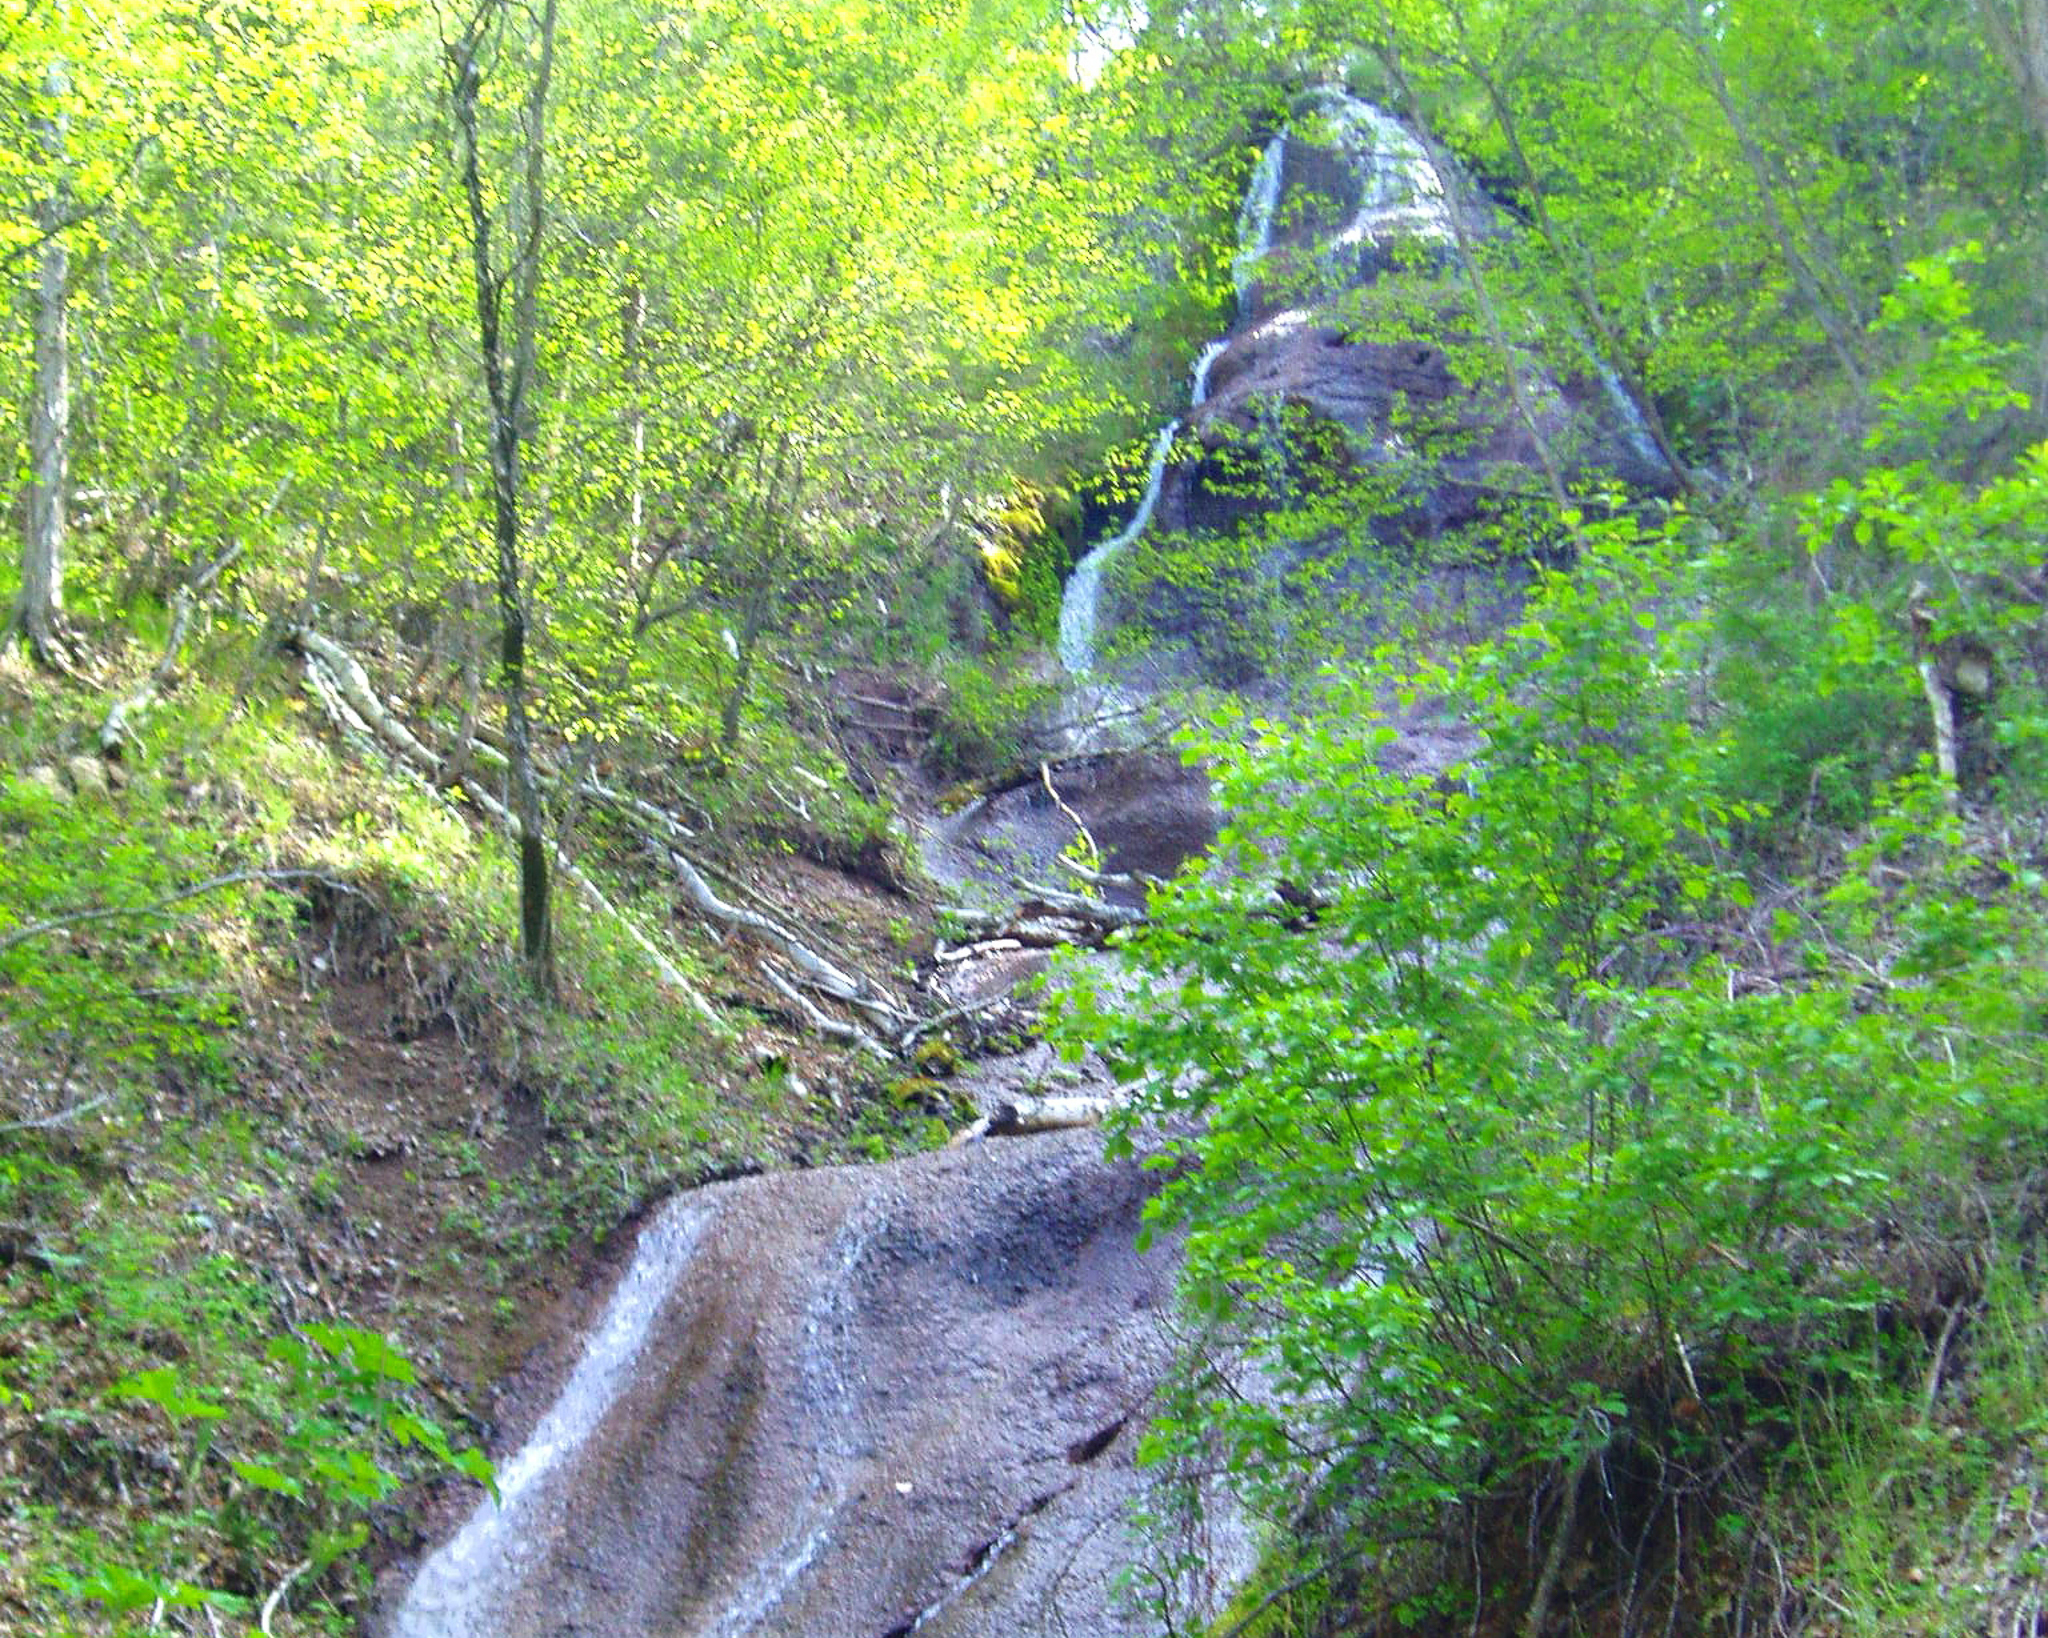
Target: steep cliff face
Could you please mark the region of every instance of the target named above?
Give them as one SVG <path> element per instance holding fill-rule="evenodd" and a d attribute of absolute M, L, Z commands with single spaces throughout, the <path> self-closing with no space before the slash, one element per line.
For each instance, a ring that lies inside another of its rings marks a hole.
<path fill-rule="evenodd" d="M 1622 391 L 1588 352 L 1562 369 L 1530 352 L 1506 362 L 1482 346 L 1458 239 L 1495 248 L 1514 242 L 1516 225 L 1464 174 L 1442 178 L 1418 137 L 1393 116 L 1338 90 L 1308 96 L 1267 151 L 1249 192 L 1239 259 L 1239 320 L 1208 366 L 1205 397 L 1185 418 L 1149 522 L 1153 533 L 1231 533 L 1262 523 L 1270 534 L 1267 570 L 1307 555 L 1336 556 L 1339 579 L 1372 574 L 1371 551 L 1439 541 L 1482 519 L 1504 491 L 1537 491 L 1544 445 L 1569 482 L 1616 481 L 1642 493 L 1666 490 L 1672 479 Z M 1202 640 L 1202 611 L 1158 596 L 1146 612 L 1166 633 Z M 1293 508 L 1356 493 L 1343 529 L 1283 520 Z M 1517 412 L 1501 372 L 1515 368 L 1527 412 Z"/>

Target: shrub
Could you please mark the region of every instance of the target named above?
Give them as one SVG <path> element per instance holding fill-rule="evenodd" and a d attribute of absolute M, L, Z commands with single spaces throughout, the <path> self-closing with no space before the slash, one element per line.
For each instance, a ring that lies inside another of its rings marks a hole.
<path fill-rule="evenodd" d="M 1409 671 L 1403 691 L 1450 701 L 1482 734 L 1479 753 L 1441 775 L 1389 772 L 1373 686 L 1340 682 L 1330 714 L 1298 732 L 1240 725 L 1192 747 L 1219 767 L 1227 828 L 1213 867 L 1175 883 L 1112 981 L 1072 972 L 1062 1011 L 1072 1036 L 1102 1045 L 1139 1090 L 1114 1139 L 1128 1153 L 1147 1122 L 1162 1183 L 1148 1225 L 1186 1237 L 1185 1298 L 1209 1334 L 1144 1447 L 1151 1461 L 1205 1470 L 1221 1458 L 1242 1498 L 1305 1547 L 1328 1584 L 1406 1539 L 1463 1538 L 1444 1513 L 1533 1489 L 1552 1496 L 1551 1535 L 1569 1537 L 1585 1474 L 1597 1463 L 1606 1485 L 1582 1488 L 1636 1539 L 1697 1540 L 1692 1507 L 1808 1382 L 1869 1372 L 1871 1330 L 1893 1279 L 1870 1225 L 1911 1213 L 1923 1177 L 1982 1161 L 2044 1116 L 2026 1026 L 2048 985 L 2007 971 L 2012 950 L 2048 947 L 2038 904 L 1983 905 L 1955 821 L 1929 779 L 1900 787 L 1835 899 L 1764 934 L 1796 976 L 1754 982 L 1726 953 L 1751 919 L 1748 887 L 1730 865 L 1729 827 L 1748 815 L 1724 796 L 1728 739 L 1694 726 L 1685 685 L 1706 638 L 1671 616 L 1678 538 L 1617 521 L 1592 528 L 1575 572 L 1544 577 L 1524 622 L 1448 665 Z"/>

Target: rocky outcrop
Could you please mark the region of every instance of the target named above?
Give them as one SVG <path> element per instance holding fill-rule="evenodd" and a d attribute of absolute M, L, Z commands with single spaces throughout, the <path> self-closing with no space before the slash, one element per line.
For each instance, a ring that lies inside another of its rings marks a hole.
<path fill-rule="evenodd" d="M 1620 386 L 1587 350 L 1579 370 L 1557 370 L 1532 355 L 1515 361 L 1534 426 L 1516 414 L 1504 386 L 1483 376 L 1499 362 L 1464 346 L 1477 333 L 1445 188 L 1417 136 L 1391 115 L 1336 90 L 1305 98 L 1265 161 L 1278 175 L 1255 178 L 1240 259 L 1240 321 L 1207 372 L 1207 396 L 1187 417 L 1167 468 L 1151 524 L 1154 531 L 1230 531 L 1307 497 L 1348 493 L 1365 481 L 1374 499 L 1356 506 L 1344 551 L 1439 540 L 1482 517 L 1502 489 L 1540 491 L 1540 438 L 1572 481 L 1604 475 L 1639 492 L 1667 490 L 1673 480 Z M 1498 241 L 1517 230 L 1470 178 L 1451 177 L 1464 232 L 1476 242 Z M 1169 631 L 1201 621 L 1201 611 L 1167 601 L 1148 612 Z M 1294 561 L 1339 542 L 1313 537 L 1291 541 Z"/>
<path fill-rule="evenodd" d="M 501 1463 L 502 1511 L 489 1504 L 423 1568 L 384 1629 L 393 1638 L 651 1638 L 819 1638 L 828 1634 L 987 1638 L 1043 1629 L 1088 1638 L 1134 1638 L 1157 1628 L 1121 1601 L 1115 1586 L 1132 1555 L 1125 1516 L 1145 1483 L 1132 1458 L 1151 1392 L 1173 1350 L 1172 1251 L 1134 1248 L 1151 1174 L 1101 1160 L 1098 1133 L 1072 1130 L 1024 1140 L 993 1140 L 886 1165 L 744 1179 L 681 1197 L 643 1231 L 641 1249 L 575 1374 L 522 1453 Z M 1220 1548 L 1212 1565 L 1223 1585 L 1249 1568 L 1248 1541 Z"/>

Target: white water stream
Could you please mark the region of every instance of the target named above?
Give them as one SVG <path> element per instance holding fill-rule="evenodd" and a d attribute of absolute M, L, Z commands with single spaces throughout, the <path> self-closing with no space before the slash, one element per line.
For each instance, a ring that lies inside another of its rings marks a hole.
<path fill-rule="evenodd" d="M 628 1270 L 615 1289 L 570 1378 L 519 1453 L 498 1471 L 499 1500 L 484 1497 L 461 1530 L 423 1563 L 394 1618 L 389 1638 L 494 1638 L 499 1630 L 489 1604 L 490 1594 L 516 1580 L 519 1561 L 546 1532 L 561 1507 L 548 1482 L 562 1459 L 584 1445 L 632 1378 L 632 1369 L 645 1347 L 654 1317 L 693 1253 L 703 1229 L 718 1209 L 700 1193 L 676 1197 L 642 1232 Z"/>
<path fill-rule="evenodd" d="M 1059 621 L 1058 656 L 1065 671 L 1076 676 L 1087 674 L 1093 666 L 1103 576 L 1117 555 L 1143 535 L 1156 510 L 1175 439 L 1184 423 L 1176 417 L 1157 433 L 1149 460 L 1146 483 L 1132 517 L 1116 534 L 1092 548 L 1076 565 L 1064 587 Z M 1271 249 L 1274 217 L 1283 181 L 1286 136 L 1283 131 L 1270 140 L 1256 165 L 1239 216 L 1239 247 L 1232 264 L 1240 324 L 1244 319 L 1250 290 L 1260 262 Z M 1229 334 L 1207 343 L 1190 371 L 1190 408 L 1199 409 L 1207 400 L 1210 369 L 1231 342 Z"/>

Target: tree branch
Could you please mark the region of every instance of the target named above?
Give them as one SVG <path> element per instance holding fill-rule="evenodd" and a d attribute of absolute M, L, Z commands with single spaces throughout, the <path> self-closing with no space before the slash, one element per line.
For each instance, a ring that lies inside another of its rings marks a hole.
<path fill-rule="evenodd" d="M 159 917 L 173 906 L 231 886 L 255 882 L 278 884 L 311 882 L 358 897 L 365 897 L 361 890 L 321 872 L 306 870 L 244 870 L 220 875 L 178 891 L 146 905 L 105 907 L 68 913 L 24 925 L 0 938 L 0 956 L 26 943 L 68 927 L 117 920 Z"/>

